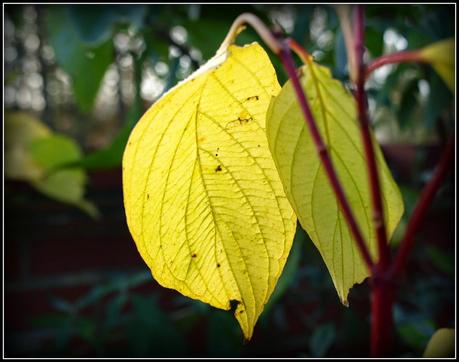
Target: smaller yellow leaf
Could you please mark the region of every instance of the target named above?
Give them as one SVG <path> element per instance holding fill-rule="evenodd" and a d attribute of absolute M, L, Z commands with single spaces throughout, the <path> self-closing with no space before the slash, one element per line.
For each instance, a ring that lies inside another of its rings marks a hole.
<path fill-rule="evenodd" d="M 360 255 L 329 182 L 324 168 L 315 148 L 309 129 L 306 125 L 290 79 L 283 87 L 277 97 L 272 99 L 267 115 L 267 132 L 268 142 L 287 196 L 295 211 L 301 225 L 318 249 L 329 271 L 339 297 L 344 305 L 348 306 L 348 294 L 353 285 L 361 282 L 369 276 L 369 272 Z M 343 87 L 342 83 L 333 78 L 329 69 L 314 62 L 310 59 L 305 59 L 306 63 L 301 69 L 300 82 L 307 96 L 310 107 L 329 152 L 336 171 L 347 198 L 351 204 L 358 224 L 372 256 L 376 253 L 377 246 L 376 237 L 372 224 L 372 210 L 370 192 L 366 175 L 366 161 L 360 133 L 355 100 L 351 93 Z M 389 240 L 397 226 L 404 210 L 402 197 L 387 165 L 379 145 L 373 137 L 377 165 L 379 170 L 387 233 Z"/>
<path fill-rule="evenodd" d="M 420 52 L 421 57 L 426 61 L 429 62 L 439 75 L 440 75 L 452 92 L 454 92 L 455 68 L 454 70 L 455 60 L 455 46 L 454 39 L 447 39 L 435 43 L 423 48 Z"/>
<path fill-rule="evenodd" d="M 423 355 L 424 358 L 443 358 L 454 357 L 455 329 L 441 328 L 434 333 L 428 343 Z"/>

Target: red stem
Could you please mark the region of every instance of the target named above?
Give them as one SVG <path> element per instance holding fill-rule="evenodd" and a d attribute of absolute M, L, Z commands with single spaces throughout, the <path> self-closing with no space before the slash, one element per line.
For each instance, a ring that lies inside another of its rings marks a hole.
<path fill-rule="evenodd" d="M 358 114 L 363 144 L 366 158 L 367 170 L 371 192 L 371 196 L 373 211 L 373 224 L 377 238 L 378 252 L 378 261 L 373 272 L 371 290 L 372 298 L 371 302 L 372 304 L 371 311 L 372 315 L 371 324 L 371 353 L 372 357 L 380 357 L 390 355 L 390 347 L 392 343 L 393 317 L 392 312 L 394 297 L 393 288 L 389 281 L 382 278 L 390 265 L 390 250 L 388 245 L 382 203 L 381 190 L 373 144 L 370 129 L 370 125 L 367 113 L 366 106 L 367 99 L 364 87 L 365 79 L 365 65 L 363 60 L 364 44 L 364 9 L 362 5 L 358 5 L 356 9 L 355 47 L 357 74 L 356 86 L 357 88 L 356 95 Z"/>
<path fill-rule="evenodd" d="M 380 67 L 389 64 L 397 63 L 416 62 L 425 62 L 425 60 L 420 56 L 419 51 L 404 51 L 406 52 L 401 52 L 384 55 L 376 59 L 370 63 L 367 67 L 365 75 L 367 78 L 375 70 Z"/>
<path fill-rule="evenodd" d="M 428 208 L 431 204 L 436 193 L 451 164 L 452 156 L 453 158 L 454 142 L 453 137 L 451 137 L 446 145 L 441 157 L 440 161 L 435 170 L 433 177 L 425 187 L 409 221 L 403 238 L 400 245 L 399 249 L 389 274 L 392 279 L 398 276 L 406 263 L 409 254 L 414 244 L 414 238 L 426 214 Z"/>
<path fill-rule="evenodd" d="M 370 187 L 373 209 L 373 223 L 375 230 L 377 239 L 379 256 L 378 264 L 381 270 L 386 270 L 390 261 L 390 251 L 387 240 L 381 194 L 381 190 L 378 172 L 372 139 L 370 131 L 370 124 L 367 114 L 366 105 L 367 101 L 364 87 L 365 77 L 365 65 L 363 61 L 364 41 L 364 15 L 363 6 L 357 6 L 356 37 L 355 45 L 357 73 L 357 79 L 356 84 L 357 88 L 356 95 L 358 114 L 362 139 L 363 141 Z"/>
<path fill-rule="evenodd" d="M 371 283 L 371 347 L 371 357 L 390 357 L 393 351 L 392 347 L 393 343 L 392 336 L 392 332 L 394 325 L 393 320 L 392 309 L 395 291 L 393 285 L 390 281 L 376 278 L 373 278 Z"/>
<path fill-rule="evenodd" d="M 330 183 L 352 234 L 357 243 L 359 249 L 364 261 L 371 272 L 373 268 L 373 262 L 360 230 L 357 224 L 333 166 L 326 146 L 323 141 L 318 129 L 316 122 L 312 114 L 303 89 L 300 83 L 287 41 L 282 43 L 282 47 L 278 55 L 279 55 L 293 86 L 306 122 L 316 147 L 316 149 L 324 167 Z"/>

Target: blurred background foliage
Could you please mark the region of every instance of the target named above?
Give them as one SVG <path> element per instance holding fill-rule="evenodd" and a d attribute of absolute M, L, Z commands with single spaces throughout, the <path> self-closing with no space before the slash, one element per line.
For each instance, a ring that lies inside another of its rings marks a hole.
<path fill-rule="evenodd" d="M 9 239 L 24 242 L 29 236 L 24 228 L 24 215 L 30 215 L 29 223 L 39 223 L 48 216 L 27 211 L 33 201 L 55 203 L 47 197 L 76 206 L 98 221 L 65 208 L 67 218 L 86 218 L 87 233 L 116 212 L 126 236 L 120 182 L 110 195 L 91 186 L 94 176 L 108 169 L 120 170 L 123 150 L 131 129 L 146 109 L 171 87 L 189 75 L 214 54 L 234 19 L 242 12 L 252 12 L 269 24 L 276 24 L 308 50 L 319 63 L 329 66 L 335 76 L 349 86 L 346 51 L 334 7 L 322 5 L 215 5 L 183 4 L 174 5 L 4 5 L 4 44 L 5 174 L 8 179 L 5 190 L 8 227 L 5 236 L 7 252 Z M 35 314 L 20 329 L 6 323 L 6 356 L 182 357 L 186 356 L 235 357 L 285 356 L 296 357 L 368 356 L 369 317 L 368 284 L 357 285 L 350 293 L 350 309 L 341 306 L 327 271 L 317 251 L 303 230 L 298 228 L 292 252 L 280 281 L 258 324 L 252 342 L 244 343 L 237 323 L 231 315 L 157 286 L 139 255 L 137 267 L 126 271 L 121 269 L 95 277 L 89 289 L 67 298 L 60 297 L 57 292 L 48 292 L 48 312 Z M 396 246 L 421 189 L 431 174 L 440 147 L 449 133 L 454 131 L 454 96 L 429 66 L 420 64 L 387 65 L 374 72 L 367 84 L 371 119 L 395 177 L 401 188 L 407 210 L 392 244 Z M 454 327 L 454 293 L 453 218 L 454 180 L 451 176 L 441 189 L 429 214 L 427 231 L 420 236 L 407 272 L 402 276 L 395 312 L 397 342 L 396 349 L 402 357 L 420 356 L 431 335 L 440 327 Z M 453 5 L 367 5 L 366 56 L 368 61 L 384 54 L 407 49 L 416 49 L 436 41 L 455 36 Z M 24 284 L 6 273 L 6 300 L 29 285 L 40 289 L 33 276 Z M 261 40 L 252 29 L 246 29 L 237 39 L 238 44 Z M 281 84 L 287 80 L 278 59 L 268 50 Z M 106 197 L 114 199 L 117 207 L 107 210 L 100 201 Z M 52 207 L 48 207 L 49 224 L 51 228 L 58 216 Z M 46 196 L 16 185 L 25 181 Z M 20 311 L 7 305 L 13 319 Z M 134 242 L 126 237 L 122 241 L 134 249 Z"/>

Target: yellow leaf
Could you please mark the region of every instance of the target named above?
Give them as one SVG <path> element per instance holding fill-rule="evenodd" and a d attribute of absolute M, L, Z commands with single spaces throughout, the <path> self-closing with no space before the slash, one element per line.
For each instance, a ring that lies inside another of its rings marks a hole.
<path fill-rule="evenodd" d="M 175 289 L 185 295 L 225 310 L 237 305 L 235 315 L 247 339 L 252 336 L 254 326 L 271 294 L 282 271 L 290 250 L 295 230 L 296 218 L 286 198 L 268 147 L 265 130 L 266 112 L 270 100 L 280 89 L 275 72 L 265 51 L 256 43 L 245 47 L 231 46 L 223 50 L 186 80 L 175 87 L 154 104 L 143 116 L 131 134 L 123 158 L 123 181 L 124 201 L 128 225 L 140 254 L 151 269 L 154 277 L 162 286 Z"/>
<path fill-rule="evenodd" d="M 442 78 L 445 82 L 451 91 L 454 92 L 455 70 L 455 43 L 454 39 L 447 39 L 435 43 L 424 48 L 420 50 L 420 56 L 430 63 L 436 71 Z"/>
<path fill-rule="evenodd" d="M 435 332 L 429 341 L 423 355 L 424 358 L 447 358 L 454 357 L 455 351 L 455 330 L 447 328 L 441 328 Z"/>
<path fill-rule="evenodd" d="M 320 252 L 330 273 L 336 289 L 343 304 L 347 305 L 347 298 L 349 290 L 354 284 L 362 282 L 368 275 L 368 271 L 361 257 L 345 221 L 320 160 L 299 106 L 292 84 L 288 80 L 279 94 L 270 104 L 267 117 L 267 132 L 269 145 L 278 169 L 286 194 L 292 205 L 301 224 Z M 301 83 L 306 92 L 311 109 L 328 149 L 337 173 L 358 223 L 373 255 L 375 254 L 376 242 L 371 219 L 372 213 L 363 148 L 356 116 L 356 105 L 353 97 L 340 83 L 332 78 L 328 69 L 310 61 L 302 69 Z M 383 201 L 388 235 L 392 234 L 403 212 L 403 205 L 400 193 L 387 167 L 379 147 L 375 141 L 377 159 L 383 192 Z"/>

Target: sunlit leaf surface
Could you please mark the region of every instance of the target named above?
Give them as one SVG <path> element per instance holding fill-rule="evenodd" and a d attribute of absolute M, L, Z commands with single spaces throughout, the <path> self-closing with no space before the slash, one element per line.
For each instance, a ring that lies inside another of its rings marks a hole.
<path fill-rule="evenodd" d="M 138 123 L 131 135 L 123 157 L 123 179 L 124 201 L 128 225 L 140 253 L 150 268 L 155 279 L 162 285 L 221 309 L 232 309 L 247 339 L 252 336 L 254 326 L 273 290 L 285 264 L 294 237 L 296 217 L 286 198 L 268 147 L 265 130 L 266 111 L 271 98 L 277 94 L 280 88 L 273 68 L 266 53 L 257 43 L 245 47 L 231 46 L 225 51 L 219 53 L 189 78 L 172 89 L 149 109 Z"/>
<path fill-rule="evenodd" d="M 269 145 L 279 171 L 285 191 L 302 225 L 320 252 L 332 277 L 335 286 L 342 303 L 346 305 L 349 289 L 356 283 L 362 282 L 368 275 L 368 271 L 353 240 L 322 165 L 298 104 L 294 90 L 289 80 L 271 104 L 267 116 L 267 130 Z M 359 225 L 373 255 L 375 254 L 376 242 L 371 220 L 372 215 L 369 189 L 362 143 L 356 116 L 356 105 L 353 97 L 340 83 L 332 78 L 329 69 L 311 62 L 302 67 L 301 83 L 306 92 L 311 109 L 331 156 L 334 165 Z M 379 147 L 375 142 L 377 159 L 383 191 L 383 201 L 388 234 L 392 234 L 403 212 L 403 204 L 400 193 L 388 169 Z"/>

